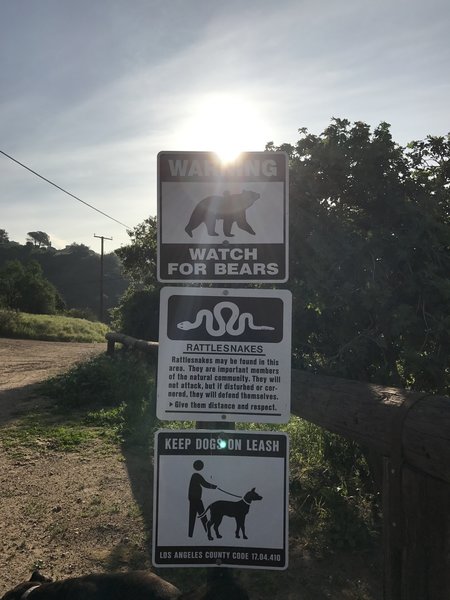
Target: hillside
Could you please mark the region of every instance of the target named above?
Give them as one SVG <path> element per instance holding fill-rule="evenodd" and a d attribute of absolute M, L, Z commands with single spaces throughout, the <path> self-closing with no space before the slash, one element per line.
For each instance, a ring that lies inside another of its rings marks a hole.
<path fill-rule="evenodd" d="M 41 248 L 29 244 L 23 245 L 13 242 L 0 244 L 0 269 L 7 261 L 16 260 L 25 263 L 35 259 L 42 267 L 44 276 L 54 285 L 62 297 L 68 309 L 89 310 L 94 316 L 98 315 L 99 305 L 100 273 L 100 255 L 96 253 L 83 244 L 72 244 L 61 250 L 56 250 L 51 247 L 47 248 Z M 127 280 L 122 276 L 118 256 L 114 252 L 104 255 L 104 304 L 105 316 L 109 309 L 117 305 L 118 300 L 127 287 Z"/>

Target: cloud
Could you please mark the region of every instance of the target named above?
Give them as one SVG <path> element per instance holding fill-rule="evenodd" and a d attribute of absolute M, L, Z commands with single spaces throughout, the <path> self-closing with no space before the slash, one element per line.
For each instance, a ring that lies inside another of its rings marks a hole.
<path fill-rule="evenodd" d="M 75 5 L 52 0 L 44 0 L 39 5 L 31 3 L 26 12 L 16 3 L 1 6 L 0 33 L 0 109 L 2 113 L 0 132 L 4 150 L 95 206 L 132 226 L 156 211 L 156 157 L 158 150 L 195 149 L 209 138 L 198 135 L 209 124 L 210 134 L 219 135 L 219 124 L 247 141 L 246 129 L 223 112 L 223 117 L 211 110 L 218 99 L 230 98 L 230 103 L 242 103 L 252 124 L 254 145 L 297 141 L 297 128 L 305 126 L 319 134 L 333 116 L 364 120 L 373 125 L 385 119 L 393 124 L 393 131 L 403 143 L 430 133 L 444 133 L 450 87 L 445 75 L 450 54 L 448 42 L 449 10 L 446 1 L 434 0 L 425 5 L 417 0 L 375 3 L 292 0 L 276 4 L 270 0 L 230 1 L 218 4 L 203 0 L 194 3 L 135 0 L 124 9 L 122 2 L 96 3 L 81 0 Z M 25 228 L 45 230 L 45 223 L 38 223 L 39 216 L 51 222 L 55 237 L 83 242 L 83 230 L 112 226 L 119 239 L 127 240 L 125 231 L 48 186 L 0 157 L 2 173 L 2 218 L 34 221 Z"/>

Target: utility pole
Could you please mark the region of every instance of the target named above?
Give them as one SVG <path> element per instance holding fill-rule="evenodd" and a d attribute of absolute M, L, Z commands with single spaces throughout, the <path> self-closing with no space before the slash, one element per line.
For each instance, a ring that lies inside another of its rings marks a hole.
<path fill-rule="evenodd" d="M 99 236 L 94 233 L 94 237 L 101 239 L 101 247 L 100 270 L 100 291 L 99 314 L 99 321 L 103 323 L 104 303 L 103 297 L 104 295 L 103 287 L 104 275 L 104 240 L 112 240 L 113 238 L 103 236 Z"/>

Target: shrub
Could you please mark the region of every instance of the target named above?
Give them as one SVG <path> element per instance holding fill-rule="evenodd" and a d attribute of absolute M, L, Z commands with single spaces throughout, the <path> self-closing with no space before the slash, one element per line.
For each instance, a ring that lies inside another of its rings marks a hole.
<path fill-rule="evenodd" d="M 129 443 L 147 444 L 156 422 L 155 409 L 154 367 L 138 356 L 133 356 L 125 352 L 118 352 L 112 357 L 104 355 L 97 356 L 84 363 L 80 363 L 70 370 L 45 382 L 41 387 L 42 393 L 57 400 L 60 408 L 69 407 L 87 409 L 87 421 L 91 424 L 114 425 L 123 439 Z"/>
<path fill-rule="evenodd" d="M 6 337 L 7 337 L 17 328 L 20 318 L 19 312 L 9 309 L 2 309 L 0 306 L 0 335 Z"/>
<path fill-rule="evenodd" d="M 298 418 L 292 418 L 287 428 L 291 442 L 290 496 L 295 520 L 311 548 L 322 554 L 344 549 L 351 550 L 370 547 L 379 533 L 379 496 L 374 491 L 369 469 L 363 453 L 357 444 Z"/>
<path fill-rule="evenodd" d="M 270 430 L 280 430 L 288 433 L 290 442 L 290 483 L 291 529 L 301 536 L 304 544 L 319 555 L 325 555 L 338 550 L 350 550 L 368 548 L 373 544 L 379 533 L 379 496 L 374 491 L 369 469 L 363 453 L 357 444 L 297 417 L 292 417 L 287 425 L 280 426 L 247 424 L 237 426 L 243 429 Z"/>
<path fill-rule="evenodd" d="M 97 322 L 98 318 L 92 309 L 88 308 L 72 308 L 63 312 L 64 314 L 69 317 L 87 320 L 93 322 Z"/>
<path fill-rule="evenodd" d="M 54 286 L 44 277 L 39 263 L 33 260 L 25 265 L 17 260 L 12 261 L 7 261 L 4 266 L 0 270 L 0 305 L 8 308 L 36 314 L 54 314 L 64 308 L 64 302 Z"/>
<path fill-rule="evenodd" d="M 118 307 L 111 311 L 112 317 L 112 327 L 128 335 L 141 339 L 152 341 L 157 341 L 159 338 L 159 290 L 155 288 L 150 288 L 142 290 L 136 290 L 130 287 L 122 297 Z"/>
<path fill-rule="evenodd" d="M 71 342 L 104 342 L 108 327 L 102 323 L 95 323 L 82 319 L 78 319 L 56 315 L 45 315 L 32 314 L 0 309 L 0 335 L 13 338 Z"/>

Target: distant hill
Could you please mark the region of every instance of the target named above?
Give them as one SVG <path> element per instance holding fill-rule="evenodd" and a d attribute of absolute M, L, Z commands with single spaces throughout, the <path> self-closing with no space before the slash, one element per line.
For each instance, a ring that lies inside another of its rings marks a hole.
<path fill-rule="evenodd" d="M 0 243 L 0 268 L 6 261 L 15 260 L 25 263 L 31 260 L 36 260 L 41 265 L 45 277 L 55 286 L 69 309 L 89 310 L 93 316 L 97 316 L 99 311 L 100 279 L 100 255 L 96 253 L 83 244 L 72 244 L 61 250 L 56 250 L 52 247 L 40 248 L 31 244 L 22 245 L 15 242 Z M 116 306 L 120 297 L 127 288 L 128 283 L 121 273 L 120 262 L 115 252 L 104 255 L 104 312 L 106 320 L 108 310 Z"/>

